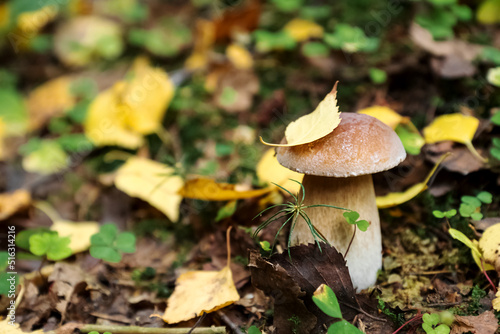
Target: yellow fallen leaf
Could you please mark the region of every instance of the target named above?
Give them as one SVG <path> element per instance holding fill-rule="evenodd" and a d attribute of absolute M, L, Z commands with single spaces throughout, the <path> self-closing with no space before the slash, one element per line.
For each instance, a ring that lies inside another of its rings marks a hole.
<path fill-rule="evenodd" d="M 21 189 L 10 193 L 6 193 L 0 194 L 0 220 L 4 220 L 10 217 L 16 213 L 29 206 L 31 202 L 31 196 L 29 192 L 23 189 Z"/>
<path fill-rule="evenodd" d="M 287 23 L 283 29 L 285 31 L 296 41 L 299 42 L 305 41 L 312 38 L 321 38 L 324 32 L 323 27 L 311 21 L 306 20 L 302 19 L 296 18 Z"/>
<path fill-rule="evenodd" d="M 493 307 L 496 311 L 500 311 L 500 286 L 496 294 L 496 298 L 492 301 L 492 305 Z"/>
<path fill-rule="evenodd" d="M 267 182 L 271 185 L 275 183 L 288 190 L 293 194 L 297 194 L 300 190 L 300 185 L 291 180 L 295 180 L 301 182 L 304 175 L 291 170 L 281 165 L 277 160 L 274 149 L 268 149 L 265 153 L 257 165 L 256 170 L 257 175 L 260 180 Z"/>
<path fill-rule="evenodd" d="M 160 129 L 162 120 L 168 105 L 173 97 L 174 91 L 174 85 L 163 70 L 151 67 L 146 59 L 138 58 L 135 62 L 129 74 L 133 78 L 128 81 L 119 81 L 111 88 L 99 94 L 90 105 L 85 123 L 85 132 L 87 136 L 96 146 L 117 145 L 132 149 L 137 148 L 143 143 L 143 136 L 154 132 Z"/>
<path fill-rule="evenodd" d="M 428 188 L 427 184 L 436 171 L 439 166 L 451 153 L 447 153 L 442 155 L 428 175 L 424 181 L 416 184 L 412 186 L 403 192 L 398 192 L 390 193 L 384 196 L 376 196 L 376 203 L 378 208 L 387 208 L 399 205 L 408 201 L 415 197 L 419 194 L 424 191 Z"/>
<path fill-rule="evenodd" d="M 89 248 L 91 244 L 90 239 L 92 235 L 98 233 L 100 228 L 99 223 L 95 222 L 75 222 L 63 220 L 55 220 L 50 228 L 53 231 L 57 231 L 60 237 L 70 237 L 71 241 L 69 247 L 73 253 L 77 253 L 85 251 Z"/>
<path fill-rule="evenodd" d="M 485 230 L 482 236 L 479 241 L 479 246 L 483 254 L 486 263 L 488 263 L 494 266 L 500 263 L 500 223 L 491 226 Z M 500 267 L 495 269 L 500 272 Z"/>
<path fill-rule="evenodd" d="M 357 113 L 365 114 L 376 118 L 384 123 L 394 129 L 401 123 L 408 120 L 407 118 L 400 115 L 396 112 L 390 108 L 383 106 L 371 106 L 373 107 L 364 108 Z"/>
<path fill-rule="evenodd" d="M 123 166 L 118 169 L 115 181 L 115 186 L 122 191 L 133 197 L 137 197 L 147 202 L 165 214 L 172 222 L 176 222 L 179 217 L 179 206 L 182 200 L 182 196 L 178 193 L 185 183 L 180 176 L 174 174 L 174 169 L 158 162 L 149 159 L 136 157 L 130 157 Z"/>
<path fill-rule="evenodd" d="M 253 67 L 253 58 L 249 51 L 240 45 L 233 43 L 226 48 L 226 55 L 231 62 L 236 68 L 243 69 L 249 69 Z"/>
<path fill-rule="evenodd" d="M 188 180 L 179 192 L 182 197 L 210 201 L 224 201 L 257 197 L 267 193 L 273 190 L 273 187 L 263 188 L 265 189 L 238 191 L 237 185 L 225 183 L 219 183 L 212 179 L 206 178 L 195 178 L 197 179 Z"/>
<path fill-rule="evenodd" d="M 52 118 L 62 116 L 67 111 L 74 107 L 76 99 L 71 93 L 70 89 L 73 78 L 68 76 L 64 76 L 49 81 L 37 87 L 28 95 L 27 104 L 29 115 L 29 130 L 37 130 L 43 126 Z"/>
<path fill-rule="evenodd" d="M 269 146 L 276 146 L 285 147 L 301 145 L 312 142 L 325 136 L 332 132 L 339 124 L 341 120 L 336 98 L 337 92 L 337 82 L 331 92 L 319 104 L 315 110 L 311 113 L 301 117 L 288 125 L 285 131 L 285 137 L 287 141 L 287 144 L 273 144 L 265 142 L 260 138 L 262 143 Z"/>
<path fill-rule="evenodd" d="M 54 5 L 48 5 L 34 11 L 24 12 L 20 14 L 17 18 L 17 23 L 18 27 L 23 33 L 30 34 L 35 34 L 39 32 L 42 28 L 50 22 L 54 20 L 57 15 L 59 11 L 58 6 Z"/>
<path fill-rule="evenodd" d="M 471 142 L 477 129 L 479 124 L 479 120 L 472 116 L 468 116 L 458 113 L 452 114 L 442 115 L 435 118 L 433 122 L 423 130 L 423 132 L 426 143 L 431 144 L 442 141 L 448 141 L 448 140 L 464 144 Z"/>
<path fill-rule="evenodd" d="M 226 267 L 219 271 L 192 271 L 184 273 L 177 278 L 176 285 L 174 292 L 168 300 L 167 308 L 163 316 L 163 320 L 170 324 L 188 320 L 206 313 L 214 312 L 239 300 L 240 298 L 233 281 L 230 265 L 229 233 L 230 229 L 228 229 L 227 234 L 228 259 Z"/>
<path fill-rule="evenodd" d="M 5 334 L 26 334 L 26 332 L 22 331 L 19 324 L 15 321 L 13 321 L 11 325 L 9 322 L 9 318 L 7 318 L 2 321 L 0 321 L 0 333 Z M 43 329 L 40 329 L 35 331 L 29 332 L 32 333 L 43 333 Z"/>

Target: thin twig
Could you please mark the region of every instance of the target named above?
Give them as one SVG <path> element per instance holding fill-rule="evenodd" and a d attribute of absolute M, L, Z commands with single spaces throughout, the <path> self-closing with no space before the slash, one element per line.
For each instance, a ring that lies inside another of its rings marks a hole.
<path fill-rule="evenodd" d="M 192 328 L 155 328 L 134 326 L 94 325 L 86 325 L 79 329 L 83 333 L 89 333 L 93 331 L 96 331 L 100 333 L 106 332 L 110 332 L 114 334 L 182 334 L 187 334 Z M 213 327 L 207 327 L 197 328 L 192 331 L 192 334 L 227 334 L 225 326 Z"/>
<path fill-rule="evenodd" d="M 380 318 L 372 315 L 368 313 L 362 309 L 346 303 L 341 301 L 339 301 L 339 304 L 341 304 L 357 311 L 367 316 L 368 317 L 378 321 L 385 322 L 386 322 L 386 319 Z"/>

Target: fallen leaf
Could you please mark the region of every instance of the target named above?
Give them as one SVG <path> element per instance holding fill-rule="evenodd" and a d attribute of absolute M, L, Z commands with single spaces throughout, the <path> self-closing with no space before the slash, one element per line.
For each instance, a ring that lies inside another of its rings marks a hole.
<path fill-rule="evenodd" d="M 116 58 L 123 52 L 122 28 L 119 24 L 109 19 L 97 16 L 89 16 L 76 17 L 58 26 L 54 36 L 54 51 L 56 55 L 62 62 L 68 66 L 84 66 L 89 64 L 97 59 L 104 59 L 111 60 Z"/>
<path fill-rule="evenodd" d="M 428 160 L 434 163 L 436 163 L 442 155 L 447 152 L 451 152 L 450 157 L 443 162 L 442 165 L 445 169 L 465 175 L 479 170 L 485 166 L 483 162 L 475 158 L 471 151 L 465 147 L 458 145 L 454 145 L 453 141 L 445 141 L 434 144 L 427 144 L 424 148 L 424 152 Z"/>
<path fill-rule="evenodd" d="M 314 22 L 298 18 L 293 19 L 284 26 L 283 30 L 289 34 L 295 41 L 300 42 L 308 40 L 312 38 L 321 38 L 324 32 L 323 27 L 319 25 Z"/>
<path fill-rule="evenodd" d="M 288 144 L 273 144 L 265 142 L 260 138 L 261 142 L 266 145 L 271 146 L 287 147 L 301 145 L 320 139 L 332 132 L 341 122 L 339 109 L 337 105 L 337 101 L 336 97 L 337 93 L 337 82 L 331 92 L 326 96 L 324 100 L 320 102 L 316 109 L 311 113 L 301 117 L 288 125 L 285 131 L 285 137 Z"/>
<path fill-rule="evenodd" d="M 47 5 L 37 10 L 33 11 L 22 12 L 17 18 L 17 25 L 20 30 L 25 34 L 37 34 L 42 28 L 55 19 L 59 11 L 59 6 L 55 5 Z"/>
<path fill-rule="evenodd" d="M 68 156 L 59 143 L 53 140 L 43 140 L 38 148 L 24 157 L 22 163 L 24 169 L 29 172 L 45 175 L 50 175 L 62 171 L 68 166 L 69 160 Z"/>
<path fill-rule="evenodd" d="M 165 214 L 172 222 L 176 222 L 179 217 L 179 207 L 182 197 L 178 192 L 182 189 L 184 182 L 180 176 L 174 174 L 175 170 L 172 168 L 155 161 L 144 158 L 134 157 L 130 157 L 123 166 L 118 169 L 115 181 L 116 187 L 130 196 L 139 198 L 147 202 Z"/>
<path fill-rule="evenodd" d="M 434 119 L 432 123 L 423 129 L 424 138 L 427 144 L 431 144 L 442 141 L 450 140 L 459 143 L 466 144 L 471 142 L 479 125 L 479 120 L 473 116 L 469 116 L 458 113 L 448 114 L 439 116 Z"/>
<path fill-rule="evenodd" d="M 49 81 L 35 88 L 27 97 L 27 104 L 29 115 L 29 130 L 36 130 L 42 128 L 51 118 L 61 116 L 65 114 L 65 112 L 73 108 L 76 102 L 76 97 L 71 94 L 71 83 L 73 82 L 73 78 L 69 76 L 64 76 Z"/>
<path fill-rule="evenodd" d="M 26 208 L 30 205 L 31 201 L 31 196 L 29 192 L 23 189 L 21 189 L 10 193 L 6 193 L 0 194 L 0 221 L 6 219 L 10 217 L 16 213 Z"/>
<path fill-rule="evenodd" d="M 297 194 L 300 190 L 300 185 L 292 180 L 295 180 L 301 182 L 304 175 L 291 170 L 281 165 L 277 160 L 274 149 L 269 149 L 264 154 L 258 163 L 256 169 L 257 176 L 262 181 L 268 182 L 270 184 L 275 183 L 291 192 L 293 194 Z"/>
<path fill-rule="evenodd" d="M 3 334 L 26 334 L 26 332 L 22 331 L 19 324 L 15 321 L 14 320 L 13 324 L 9 324 L 9 319 L 7 318 L 2 321 L 0 321 L 0 332 Z M 43 333 L 43 329 L 38 329 L 40 330 L 33 331 L 30 333 Z"/>
<path fill-rule="evenodd" d="M 483 234 L 479 241 L 479 246 L 484 256 L 485 262 L 497 267 L 494 268 L 500 273 L 500 223 L 498 223 L 488 228 L 483 232 Z"/>
<path fill-rule="evenodd" d="M 174 94 L 174 86 L 167 75 L 163 70 L 151 67 L 148 61 L 143 58 L 138 58 L 134 63 L 130 72 L 127 76 L 133 78 L 127 81 L 118 81 L 114 86 L 98 95 L 90 105 L 85 123 L 85 134 L 96 146 L 117 145 L 133 149 L 139 147 L 143 141 L 143 136 L 155 132 L 160 128 L 166 109 Z"/>
<path fill-rule="evenodd" d="M 69 247 L 72 251 L 74 253 L 82 252 L 88 250 L 91 244 L 90 239 L 91 236 L 99 232 L 99 223 L 95 222 L 76 222 L 61 220 L 55 220 L 50 229 L 53 231 L 57 231 L 60 237 L 70 237 L 71 241 Z"/>
<path fill-rule="evenodd" d="M 496 294 L 496 298 L 492 301 L 492 305 L 493 307 L 496 311 L 500 311 L 500 289 L 499 289 Z"/>
<path fill-rule="evenodd" d="M 487 311 L 477 316 L 463 316 L 455 315 L 454 324 L 451 331 L 451 334 L 461 334 L 471 332 L 475 334 L 494 334 L 499 327 L 498 322 L 495 315 L 492 311 Z"/>
<path fill-rule="evenodd" d="M 365 114 L 376 118 L 392 128 L 394 130 L 400 123 L 409 121 L 409 119 L 400 115 L 389 107 L 381 106 L 372 106 L 358 111 L 358 113 Z"/>
<path fill-rule="evenodd" d="M 271 187 L 255 190 L 250 190 L 240 191 L 237 189 L 237 185 L 225 183 L 219 183 L 212 179 L 206 178 L 196 178 L 187 181 L 179 191 L 179 195 L 185 198 L 204 200 L 209 201 L 225 201 L 257 197 L 267 193 L 273 190 L 273 187 Z"/>
<path fill-rule="evenodd" d="M 163 316 L 163 320 L 170 324 L 188 320 L 206 313 L 210 313 L 225 307 L 239 300 L 240 297 L 234 283 L 230 266 L 230 251 L 229 234 L 231 227 L 227 231 L 227 247 L 228 251 L 227 264 L 221 271 L 193 271 L 187 272 L 179 276 L 176 281 L 176 287 L 168 302 L 167 308 Z"/>
<path fill-rule="evenodd" d="M 443 154 L 437 162 L 424 181 L 416 184 L 412 186 L 403 192 L 398 192 L 390 193 L 384 196 L 376 196 L 376 203 L 378 208 L 387 208 L 402 204 L 410 200 L 428 188 L 427 184 L 436 171 L 439 166 L 450 154 Z"/>
<path fill-rule="evenodd" d="M 242 46 L 235 43 L 231 43 L 226 49 L 226 55 L 231 62 L 236 68 L 246 70 L 244 69 L 249 69 L 253 67 L 253 58 L 249 51 Z"/>

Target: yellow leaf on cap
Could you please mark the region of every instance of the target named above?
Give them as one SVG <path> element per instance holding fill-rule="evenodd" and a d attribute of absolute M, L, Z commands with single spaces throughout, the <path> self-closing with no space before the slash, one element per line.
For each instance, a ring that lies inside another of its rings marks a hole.
<path fill-rule="evenodd" d="M 50 229 L 53 231 L 57 231 L 60 237 L 70 237 L 71 241 L 69 247 L 73 253 L 77 253 L 85 251 L 89 248 L 91 244 L 90 239 L 92 235 L 98 233 L 100 228 L 99 223 L 95 222 L 75 222 L 63 220 L 55 220 Z"/>
<path fill-rule="evenodd" d="M 400 115 L 396 112 L 390 108 L 383 106 L 373 106 L 371 107 L 362 109 L 357 113 L 365 114 L 376 118 L 392 128 L 393 130 L 402 122 L 407 118 Z"/>
<path fill-rule="evenodd" d="M 287 144 L 273 144 L 265 142 L 260 138 L 262 143 L 269 146 L 278 146 L 285 147 L 301 145 L 315 141 L 331 133 L 341 122 L 339 109 L 337 105 L 337 101 L 336 97 L 337 93 L 337 82 L 332 90 L 319 104 L 315 110 L 311 113 L 301 117 L 288 125 L 285 131 L 285 137 L 287 141 Z"/>
<path fill-rule="evenodd" d="M 281 165 L 278 161 L 276 157 L 274 149 L 268 149 L 265 153 L 257 165 L 256 170 L 257 175 L 260 180 L 267 182 L 271 185 L 275 183 L 290 191 L 293 194 L 297 194 L 300 190 L 300 185 L 292 180 L 302 181 L 304 175 L 291 170 Z"/>
<path fill-rule="evenodd" d="M 472 116 L 468 116 L 458 113 L 453 114 L 449 114 L 436 117 L 432 123 L 423 130 L 423 132 L 426 143 L 431 144 L 442 141 L 448 141 L 448 140 L 464 144 L 470 143 L 472 140 L 479 124 L 479 120 Z"/>
<path fill-rule="evenodd" d="M 494 266 L 500 263 L 500 223 L 491 226 L 485 230 L 482 236 L 479 241 L 479 246 L 483 253 L 484 258 L 486 262 Z M 500 272 L 500 267 L 494 269 Z"/>
<path fill-rule="evenodd" d="M 312 38 L 321 38 L 324 32 L 323 27 L 319 25 L 314 22 L 302 19 L 296 18 L 287 23 L 283 29 L 285 31 L 296 41 L 299 42 L 305 41 Z"/>
<path fill-rule="evenodd" d="M 122 191 L 133 197 L 137 197 L 147 202 L 165 214 L 172 222 L 176 222 L 179 217 L 179 206 L 182 200 L 182 196 L 178 193 L 185 183 L 179 175 L 173 175 L 174 169 L 158 162 L 149 159 L 136 157 L 130 157 L 123 166 L 118 169 L 115 181 L 115 186 Z"/>
<path fill-rule="evenodd" d="M 160 129 L 162 120 L 168 105 L 174 95 L 174 85 L 163 70 L 151 67 L 148 61 L 143 58 L 139 58 L 135 61 L 130 73 L 133 78 L 128 81 L 119 81 L 111 88 L 99 94 L 90 105 L 85 123 L 85 132 L 88 138 L 97 146 L 116 145 L 132 149 L 137 148 L 143 143 L 143 136 L 154 132 Z"/>
<path fill-rule="evenodd" d="M 185 186 L 178 192 L 182 197 L 210 201 L 224 201 L 249 198 L 260 196 L 273 190 L 273 187 L 263 188 L 265 189 L 238 191 L 237 185 L 225 183 L 219 183 L 212 179 L 206 178 L 198 178 L 186 181 Z"/>
<path fill-rule="evenodd" d="M 21 189 L 11 193 L 6 193 L 0 194 L 0 220 L 4 220 L 10 217 L 16 213 L 29 206 L 31 202 L 31 196 L 29 192 L 23 189 Z"/>
<path fill-rule="evenodd" d="M 248 69 L 252 68 L 253 64 L 253 58 L 249 51 L 240 45 L 233 43 L 226 48 L 226 55 L 231 62 L 236 68 L 243 69 Z"/>
<path fill-rule="evenodd" d="M 424 181 L 416 184 L 409 188 L 403 192 L 398 192 L 390 193 L 384 196 L 376 196 L 376 204 L 378 208 L 387 208 L 399 205 L 408 201 L 415 197 L 419 194 L 424 191 L 428 188 L 427 184 L 436 171 L 439 166 L 451 153 L 447 153 L 442 155 L 428 175 Z"/>

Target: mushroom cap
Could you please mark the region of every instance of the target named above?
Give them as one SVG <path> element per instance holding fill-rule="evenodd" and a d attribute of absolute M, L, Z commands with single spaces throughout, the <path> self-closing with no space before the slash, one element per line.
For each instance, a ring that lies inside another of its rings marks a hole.
<path fill-rule="evenodd" d="M 349 177 L 375 173 L 387 170 L 396 166 L 405 159 L 406 153 L 401 141 L 396 133 L 387 125 L 375 118 L 364 114 L 350 113 L 342 113 L 340 125 L 326 136 L 311 143 L 288 147 L 277 147 L 277 158 L 281 165 L 298 172 L 310 175 L 333 177 Z"/>

